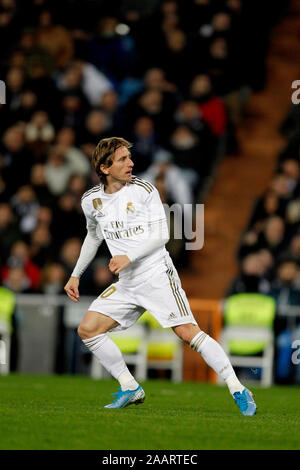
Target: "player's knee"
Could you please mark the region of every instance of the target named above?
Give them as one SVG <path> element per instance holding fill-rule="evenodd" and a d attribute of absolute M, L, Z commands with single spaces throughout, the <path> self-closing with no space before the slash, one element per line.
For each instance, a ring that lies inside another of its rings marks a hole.
<path fill-rule="evenodd" d="M 92 322 L 87 322 L 83 321 L 79 326 L 77 330 L 78 334 L 82 340 L 86 339 L 91 338 L 100 334 L 104 334 L 105 333 L 110 329 L 104 322 L 100 322 L 98 321 L 96 325 Z"/>
<path fill-rule="evenodd" d="M 197 334 L 201 331 L 199 327 L 193 324 L 182 324 L 184 325 L 180 325 L 173 328 L 174 332 L 184 341 L 189 344 L 195 336 Z"/>
<path fill-rule="evenodd" d="M 77 331 L 79 336 L 82 340 L 86 339 L 91 338 L 96 335 L 95 330 L 92 326 L 88 324 L 83 323 L 81 324 L 80 324 Z"/>

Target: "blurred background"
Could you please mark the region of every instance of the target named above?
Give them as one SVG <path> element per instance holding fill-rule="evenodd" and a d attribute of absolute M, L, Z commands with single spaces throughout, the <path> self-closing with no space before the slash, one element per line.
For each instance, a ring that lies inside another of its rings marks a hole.
<path fill-rule="evenodd" d="M 81 301 L 74 306 L 64 294 L 63 287 L 74 268 L 86 230 L 80 202 L 83 193 L 99 181 L 89 165 L 94 148 L 102 137 L 121 136 L 133 143 L 134 173 L 156 185 L 164 203 L 205 203 L 205 244 L 201 251 L 185 251 L 184 240 L 170 239 L 167 247 L 177 268 L 199 325 L 223 344 L 240 374 L 248 380 L 268 385 L 272 383 L 300 383 L 300 367 L 293 358 L 295 340 L 300 339 L 300 158 L 299 107 L 291 102 L 292 82 L 299 78 L 300 28 L 300 1 L 278 1 L 271 5 L 257 0 L 58 0 L 0 0 L 0 78 L 6 83 L 6 104 L 0 105 L 0 300 L 1 372 L 89 374 L 96 378 L 104 375 L 77 336 L 76 329 L 91 300 L 115 280 L 108 270 L 109 254 L 104 245 L 82 277 L 80 285 Z M 180 344 L 146 314 L 135 332 L 116 339 L 132 367 L 137 367 L 140 377 L 161 377 L 215 382 L 216 378 L 197 354 Z"/>

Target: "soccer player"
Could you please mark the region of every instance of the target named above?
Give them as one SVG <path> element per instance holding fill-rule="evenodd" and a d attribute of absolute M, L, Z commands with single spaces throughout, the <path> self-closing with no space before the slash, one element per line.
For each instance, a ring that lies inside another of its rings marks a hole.
<path fill-rule="evenodd" d="M 64 289 L 71 300 L 79 302 L 79 278 L 95 256 L 99 246 L 105 238 L 112 257 L 109 264 L 110 271 L 119 276 L 119 280 L 103 292 L 90 306 L 78 329 L 78 333 L 83 342 L 115 379 L 119 381 L 120 387 L 115 400 L 105 408 L 122 408 L 134 403 L 142 403 L 145 398 L 145 392 L 129 371 L 118 347 L 108 336 L 106 332 L 126 329 L 133 325 L 147 309 L 164 328 L 171 327 L 175 333 L 193 349 L 201 354 L 204 359 L 226 383 L 234 399 L 243 415 L 253 415 L 256 411 L 256 405 L 251 392 L 240 383 L 227 356 L 220 345 L 200 328 L 194 318 L 177 272 L 165 247 L 169 237 L 165 213 L 157 189 L 150 183 L 132 175 L 133 163 L 130 152 L 131 144 L 123 138 L 113 137 L 100 140 L 92 156 L 92 165 L 100 179 L 100 184 L 87 191 L 82 198 L 82 207 L 87 223 L 87 234 L 74 270 Z"/>

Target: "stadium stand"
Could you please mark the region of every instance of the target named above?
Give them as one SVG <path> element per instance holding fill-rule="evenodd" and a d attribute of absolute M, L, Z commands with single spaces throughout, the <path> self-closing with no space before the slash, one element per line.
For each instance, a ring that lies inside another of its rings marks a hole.
<path fill-rule="evenodd" d="M 244 149 L 244 142 L 253 138 L 260 122 L 259 108 L 266 110 L 278 90 L 271 88 L 265 61 L 269 46 L 270 32 L 287 6 L 286 2 L 278 2 L 269 9 L 256 0 L 162 0 L 134 1 L 31 0 L 26 3 L 16 0 L 0 0 L 0 42 L 6 45 L 0 51 L 0 77 L 6 84 L 6 104 L 0 104 L 0 253 L 1 283 L 16 293 L 62 293 L 64 284 L 75 263 L 85 231 L 80 204 L 80 196 L 99 181 L 90 168 L 90 159 L 95 146 L 101 137 L 121 135 L 134 143 L 133 154 L 136 174 L 146 176 L 157 185 L 163 201 L 168 203 L 190 201 L 207 203 L 208 211 L 206 220 L 208 245 L 205 254 L 188 253 L 171 238 L 168 246 L 177 267 L 190 270 L 182 278 L 187 294 L 213 299 L 220 299 L 225 291 L 224 283 L 234 271 L 233 250 L 227 245 L 228 237 L 233 248 L 234 239 L 241 230 L 250 204 L 267 180 L 275 146 L 277 151 L 283 137 L 274 140 L 275 117 L 270 128 L 260 139 L 272 139 L 272 149 L 263 164 L 252 156 L 262 150 L 258 147 Z M 112 277 L 104 266 L 110 254 L 102 247 L 101 252 L 82 277 L 81 295 L 94 295 L 109 284 Z M 220 230 L 215 226 L 220 209 L 233 217 L 237 194 L 240 199 L 240 212 L 235 214 L 239 221 L 234 224 L 228 219 Z M 280 161 L 281 180 L 298 171 L 294 163 Z M 250 132 L 246 113 L 252 113 L 251 124 L 258 119 L 255 132 Z M 271 58 L 278 54 L 277 38 L 271 40 Z M 246 182 L 250 176 L 256 181 L 249 198 Z M 221 203 L 227 194 L 232 205 L 229 212 Z M 282 191 L 283 181 L 274 181 L 273 186 Z M 296 207 L 289 205 L 290 217 L 295 217 Z M 224 257 L 219 257 L 220 249 L 227 252 Z M 215 192 L 221 184 L 224 193 Z M 178 179 L 182 190 L 178 198 Z M 216 231 L 222 234 L 216 243 Z M 231 227 L 231 233 L 226 232 L 226 225 Z M 255 21 L 259 11 L 261 22 Z M 217 186 L 212 186 L 218 175 Z M 256 178 L 263 173 L 265 179 Z"/>
<path fill-rule="evenodd" d="M 287 98 L 278 104 L 277 112 L 273 118 L 273 129 L 278 145 L 274 144 L 266 177 L 258 192 L 253 206 L 239 241 L 236 257 L 238 266 L 238 273 L 226 291 L 229 296 L 241 293 L 256 293 L 265 294 L 274 298 L 276 302 L 277 314 L 275 320 L 276 354 L 275 381 L 280 382 L 299 382 L 299 374 L 297 366 L 292 364 L 293 341 L 297 338 L 299 331 L 300 284 L 299 257 L 299 193 L 300 173 L 299 146 L 300 142 L 298 129 L 299 117 L 298 105 L 292 103 L 292 84 L 295 79 L 294 57 L 299 53 L 299 29 L 296 21 L 292 17 L 292 13 L 299 14 L 300 3 L 295 1 L 290 4 L 290 15 L 276 30 L 271 50 L 272 67 L 269 73 L 275 73 L 276 57 L 287 64 L 284 75 L 285 85 L 280 99 Z M 275 92 L 274 77 L 270 78 L 270 86 L 273 82 L 273 88 L 269 87 L 269 98 Z"/>

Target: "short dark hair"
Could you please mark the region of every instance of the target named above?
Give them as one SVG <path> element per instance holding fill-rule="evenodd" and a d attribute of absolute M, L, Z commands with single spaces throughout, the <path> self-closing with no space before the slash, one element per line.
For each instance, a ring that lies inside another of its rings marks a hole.
<path fill-rule="evenodd" d="M 103 164 L 108 167 L 112 164 L 115 151 L 119 148 L 124 146 L 124 147 L 128 148 L 132 147 L 132 144 L 123 138 L 119 137 L 112 137 L 108 138 L 104 138 L 100 140 L 95 149 L 92 156 L 92 165 L 95 171 L 99 177 L 101 182 L 106 185 L 106 175 L 101 171 L 100 166 Z"/>

